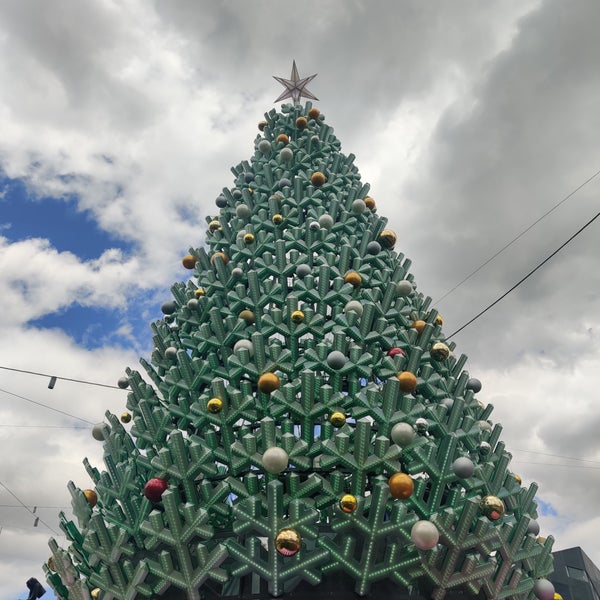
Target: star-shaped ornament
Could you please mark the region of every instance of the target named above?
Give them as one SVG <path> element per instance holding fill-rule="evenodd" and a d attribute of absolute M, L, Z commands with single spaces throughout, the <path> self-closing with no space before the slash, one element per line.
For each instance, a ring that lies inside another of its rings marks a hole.
<path fill-rule="evenodd" d="M 274 78 L 286 88 L 274 102 L 278 102 L 291 97 L 294 103 L 299 103 L 301 96 L 310 99 L 317 100 L 319 99 L 306 89 L 307 84 L 311 82 L 316 76 L 316 74 L 301 79 L 299 76 L 295 61 L 294 59 L 290 79 L 283 78 L 274 76 Z"/>

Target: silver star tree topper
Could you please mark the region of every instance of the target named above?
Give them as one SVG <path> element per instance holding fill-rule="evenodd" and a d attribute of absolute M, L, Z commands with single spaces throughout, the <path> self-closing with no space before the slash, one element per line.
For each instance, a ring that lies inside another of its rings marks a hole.
<path fill-rule="evenodd" d="M 319 99 L 306 89 L 306 87 L 316 76 L 316 74 L 301 79 L 299 76 L 295 61 L 294 59 L 290 79 L 273 76 L 276 80 L 286 88 L 274 102 L 278 102 L 291 97 L 294 103 L 298 103 L 301 97 L 304 97 L 308 99 L 318 100 Z"/>

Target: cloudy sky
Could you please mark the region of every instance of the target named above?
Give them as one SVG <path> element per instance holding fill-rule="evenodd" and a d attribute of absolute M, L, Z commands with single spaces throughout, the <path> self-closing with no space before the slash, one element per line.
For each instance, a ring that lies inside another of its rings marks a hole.
<path fill-rule="evenodd" d="M 207 216 L 216 213 L 214 198 L 233 180 L 229 167 L 252 156 L 256 125 L 282 90 L 271 75 L 288 76 L 295 57 L 301 76 L 318 73 L 310 88 L 347 154 L 353 152 L 363 178 L 400 241 L 396 247 L 410 257 L 419 289 L 433 298 L 450 334 L 506 291 L 596 214 L 600 195 L 599 174 L 471 278 L 438 302 L 449 290 L 600 170 L 600 69 L 600 5 L 594 0 L 550 1 L 451 2 L 331 0 L 327 2 L 87 0 L 0 0 L 0 366 L 114 385 L 126 366 L 134 367 L 152 349 L 149 322 L 157 318 L 172 282 L 187 278 L 180 257 L 203 242 Z M 542 535 L 554 534 L 557 549 L 579 545 L 600 565 L 600 412 L 597 407 L 600 385 L 600 218 L 507 298 L 452 339 L 469 358 L 468 371 L 484 383 L 479 398 L 496 406 L 492 418 L 502 424 L 514 471 L 540 484 Z M 81 463 L 85 456 L 101 468 L 101 445 L 90 437 L 90 425 L 103 419 L 104 411 L 123 412 L 125 392 L 60 380 L 51 391 L 46 378 L 0 368 L 0 598 L 26 598 L 25 579 L 42 576 L 41 564 L 48 556 L 47 538 L 58 528 L 58 510 L 69 510 L 68 480 L 83 488 L 90 484 Z"/>

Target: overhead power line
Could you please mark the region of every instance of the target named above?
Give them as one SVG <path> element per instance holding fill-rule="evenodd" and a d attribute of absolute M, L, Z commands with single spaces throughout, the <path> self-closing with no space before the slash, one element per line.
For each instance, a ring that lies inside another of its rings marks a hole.
<path fill-rule="evenodd" d="M 4 366 L 0 366 L 0 369 L 5 370 L 22 373 L 39 376 L 45 377 L 50 379 L 52 387 L 53 387 L 52 381 L 60 380 L 83 384 L 113 389 L 122 390 L 122 389 L 116 386 L 85 380 L 70 378 L 48 374 L 8 367 Z"/>
<path fill-rule="evenodd" d="M 494 254 L 443 295 L 434 302 L 438 304 L 462 285 L 486 266 L 497 257 L 522 237 L 534 227 L 542 220 L 550 214 L 600 174 L 600 169 L 581 184 L 526 228 L 515 237 L 507 243 Z"/>
<path fill-rule="evenodd" d="M 449 339 L 464 329 L 484 314 L 507 296 L 518 287 L 552 258 L 590 225 L 600 216 L 600 211 L 566 241 L 520 280 L 497 299 L 455 331 L 445 338 Z"/>

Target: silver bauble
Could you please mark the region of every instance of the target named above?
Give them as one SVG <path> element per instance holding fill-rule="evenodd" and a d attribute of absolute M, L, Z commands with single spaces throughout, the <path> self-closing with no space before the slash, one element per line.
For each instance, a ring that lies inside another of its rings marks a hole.
<path fill-rule="evenodd" d="M 475 466 L 471 459 L 465 456 L 456 459 L 452 464 L 452 470 L 456 476 L 462 479 L 467 479 L 473 476 L 475 468 Z"/>
<path fill-rule="evenodd" d="M 527 533 L 534 534 L 532 535 L 536 536 L 539 534 L 540 530 L 540 526 L 537 520 L 533 519 L 529 521 L 527 528 Z"/>
<path fill-rule="evenodd" d="M 251 357 L 254 353 L 254 346 L 250 340 L 243 339 L 236 342 L 233 347 L 234 352 L 238 352 L 244 349 L 248 350 Z"/>
<path fill-rule="evenodd" d="M 535 581 L 533 588 L 533 592 L 536 597 L 540 600 L 553 600 L 554 598 L 555 590 L 553 585 L 548 579 L 542 578 Z"/>
<path fill-rule="evenodd" d="M 398 445 L 402 447 L 410 445 L 414 439 L 416 434 L 414 428 L 410 424 L 406 423 L 398 423 L 392 427 L 390 436 L 393 442 Z"/>
<path fill-rule="evenodd" d="M 236 208 L 236 215 L 240 218 L 246 219 L 250 218 L 252 214 L 252 209 L 251 211 L 250 207 L 245 204 L 239 204 Z"/>
<path fill-rule="evenodd" d="M 318 222 L 321 228 L 330 229 L 333 227 L 334 221 L 331 215 L 325 214 L 324 214 L 319 217 Z"/>
<path fill-rule="evenodd" d="M 95 440 L 100 441 L 104 441 L 105 439 L 103 431 L 104 425 L 104 423 L 98 423 L 93 426 L 92 431 L 92 436 Z"/>
<path fill-rule="evenodd" d="M 429 550 L 435 547 L 439 540 L 439 532 L 436 526 L 428 520 L 420 520 L 414 524 L 411 530 L 411 538 L 417 548 L 424 550 Z"/>
<path fill-rule="evenodd" d="M 273 446 L 266 450 L 262 457 L 262 463 L 266 471 L 272 474 L 278 474 L 287 468 L 289 460 L 287 452 L 281 448 Z"/>
<path fill-rule="evenodd" d="M 396 288 L 397 286 L 397 294 L 400 296 L 407 296 L 412 292 L 413 288 L 413 286 L 411 282 L 407 280 L 403 280 L 399 282 L 398 282 Z"/>
<path fill-rule="evenodd" d="M 363 307 L 362 303 L 356 300 L 352 300 L 348 302 L 347 303 L 344 308 L 344 312 L 354 312 L 361 316 L 363 312 Z"/>
<path fill-rule="evenodd" d="M 334 350 L 328 354 L 326 361 L 329 367 L 333 369 L 339 370 L 345 365 L 347 361 L 347 357 L 342 352 Z"/>
<path fill-rule="evenodd" d="M 471 390 L 475 393 L 477 393 L 482 390 L 482 386 L 481 381 L 475 378 L 471 378 L 467 381 L 466 388 L 467 390 Z"/>

